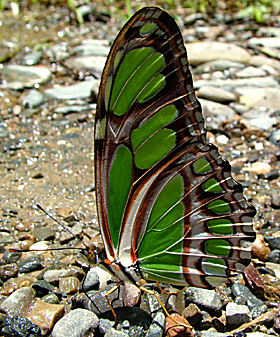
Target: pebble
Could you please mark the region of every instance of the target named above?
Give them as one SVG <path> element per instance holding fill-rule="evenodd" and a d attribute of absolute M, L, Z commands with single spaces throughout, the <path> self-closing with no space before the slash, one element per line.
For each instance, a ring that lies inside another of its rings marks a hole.
<path fill-rule="evenodd" d="M 232 286 L 232 293 L 234 297 L 240 296 L 244 297 L 247 301 L 247 305 L 250 310 L 254 308 L 255 307 L 263 305 L 265 303 L 260 299 L 258 298 L 254 295 L 251 292 L 247 287 L 239 283 L 234 283 Z"/>
<path fill-rule="evenodd" d="M 276 191 L 272 193 L 271 198 L 271 206 L 275 209 L 280 209 L 280 195 L 278 191 Z"/>
<path fill-rule="evenodd" d="M 259 68 L 251 66 L 250 66 L 240 70 L 239 69 L 236 73 L 235 71 L 235 76 L 241 78 L 259 77 L 263 77 L 267 75 L 265 71 Z"/>
<path fill-rule="evenodd" d="M 28 273 L 34 271 L 43 269 L 44 267 L 42 264 L 43 257 L 41 256 L 32 256 L 34 257 L 27 258 L 22 261 L 21 260 L 18 264 L 18 272 L 21 273 Z"/>
<path fill-rule="evenodd" d="M 29 92 L 24 98 L 22 102 L 23 106 L 26 108 L 35 108 L 41 105 L 44 101 L 44 97 L 39 91 L 35 90 L 30 90 Z"/>
<path fill-rule="evenodd" d="M 80 282 L 76 277 L 64 277 L 59 280 L 59 289 L 62 293 L 69 294 L 77 292 L 79 290 Z"/>
<path fill-rule="evenodd" d="M 258 161 L 253 163 L 248 167 L 243 167 L 242 169 L 243 171 L 252 173 L 258 175 L 262 175 L 267 174 L 271 172 L 271 168 L 270 164 L 264 162 Z"/>
<path fill-rule="evenodd" d="M 212 61 L 219 59 L 227 60 L 244 64 L 248 64 L 250 60 L 250 55 L 247 50 L 243 48 L 233 44 L 220 42 L 206 41 L 201 42 L 196 42 L 187 44 L 186 46 L 188 53 L 190 65 L 194 65 Z"/>
<path fill-rule="evenodd" d="M 270 262 L 266 262 L 265 266 L 270 269 L 273 270 L 274 273 L 277 278 L 280 278 L 280 265 L 278 264 L 277 264 Z"/>
<path fill-rule="evenodd" d="M 249 44 L 254 45 L 259 45 L 267 47 L 272 47 L 279 48 L 280 50 L 280 37 L 264 37 L 262 38 L 252 38 L 248 40 Z"/>
<path fill-rule="evenodd" d="M 82 70 L 89 71 L 95 73 L 101 74 L 105 65 L 106 61 L 106 57 L 102 56 L 78 56 L 76 57 L 71 57 L 66 60 L 65 63 L 68 66 L 79 70 L 84 69 Z"/>
<path fill-rule="evenodd" d="M 42 51 L 34 51 L 34 52 L 27 54 L 23 57 L 23 64 L 27 66 L 32 66 L 38 64 L 41 60 L 43 55 Z"/>
<path fill-rule="evenodd" d="M 96 40 L 89 40 L 89 39 L 85 41 L 82 41 L 82 44 L 73 49 L 73 54 L 79 56 L 102 56 L 107 57 L 109 53 L 110 48 L 108 46 L 102 45 L 96 43 Z"/>
<path fill-rule="evenodd" d="M 204 114 L 207 129 L 212 130 L 217 130 L 220 128 L 220 124 L 226 121 L 235 119 L 236 114 L 233 109 L 232 109 L 228 106 L 215 102 L 203 99 L 199 99 L 202 106 Z"/>
<path fill-rule="evenodd" d="M 198 326 L 201 322 L 203 318 L 203 315 L 202 311 L 198 308 L 196 304 L 192 303 L 191 304 L 190 304 L 183 310 L 182 315 L 184 317 L 190 322 L 193 327 Z"/>
<path fill-rule="evenodd" d="M 153 319 L 152 323 L 147 331 L 145 335 L 145 337 L 160 337 L 162 336 L 164 332 L 165 320 L 165 314 L 162 312 L 157 312 L 154 318 Z"/>
<path fill-rule="evenodd" d="M 17 316 L 24 316 L 31 303 L 35 296 L 35 292 L 32 288 L 28 287 L 22 287 L 13 293 L 1 303 L 0 308 L 6 312 L 10 315 Z"/>
<path fill-rule="evenodd" d="M 20 252 L 14 252 L 7 250 L 5 250 L 4 254 L 2 256 L 2 260 L 6 262 L 8 264 L 13 263 L 19 261 L 22 255 L 22 253 Z"/>
<path fill-rule="evenodd" d="M 98 81 L 96 80 L 87 80 L 89 81 L 84 81 L 76 84 L 65 86 L 57 86 L 54 88 L 49 89 L 45 90 L 44 95 L 49 98 L 54 99 L 63 100 L 84 99 L 89 98 L 92 90 Z"/>
<path fill-rule="evenodd" d="M 232 329 L 238 327 L 243 324 L 249 322 L 251 319 L 251 315 L 249 309 L 246 305 L 239 305 L 235 303 L 231 302 L 226 305 L 226 321 L 228 326 Z"/>
<path fill-rule="evenodd" d="M 270 250 L 280 250 L 280 236 L 265 236 L 265 241 L 270 245 L 268 246 L 272 249 Z"/>
<path fill-rule="evenodd" d="M 264 107 L 269 111 L 277 111 L 278 108 L 280 104 L 280 88 L 257 88 L 249 87 L 247 88 L 240 88 L 236 90 L 237 93 L 241 95 L 240 98 L 240 103 L 245 104 L 247 107 L 252 108 L 257 107 L 259 106 Z"/>
<path fill-rule="evenodd" d="M 278 264 L 276 263 L 280 264 L 280 250 L 276 250 L 276 249 L 274 250 L 269 254 L 267 259 L 269 263 L 270 262 L 274 263 Z"/>
<path fill-rule="evenodd" d="M 226 103 L 230 102 L 234 102 L 236 100 L 236 96 L 232 93 L 225 90 L 221 88 L 210 86 L 202 86 L 197 92 L 198 97 L 204 98 L 210 100 L 217 102 Z"/>
<path fill-rule="evenodd" d="M 19 65 L 13 64 L 15 65 L 8 65 L 1 70 L 0 71 L 2 74 L 3 78 L 6 82 L 5 87 L 11 89 L 19 90 L 25 88 L 30 88 L 37 84 L 47 83 L 51 78 L 51 74 L 50 70 L 46 67 L 42 66 L 25 66 Z"/>
<path fill-rule="evenodd" d="M 43 301 L 39 299 L 35 299 L 32 303 L 31 305 L 28 309 L 28 311 L 25 317 L 35 324 L 39 326 L 42 332 L 45 334 L 51 331 L 54 326 L 55 323 L 63 316 L 64 310 L 64 305 L 60 304 L 51 304 Z"/>
<path fill-rule="evenodd" d="M 92 290 L 96 290 L 98 288 L 99 284 L 99 277 L 95 269 L 96 268 L 91 268 L 88 273 L 87 273 L 85 278 L 82 284 L 82 290 L 85 292 Z"/>
<path fill-rule="evenodd" d="M 41 297 L 53 291 L 54 289 L 54 288 L 51 284 L 44 280 L 38 280 L 32 284 L 32 287 L 35 291 L 37 296 L 40 297 Z"/>
<path fill-rule="evenodd" d="M 16 316 L 12 316 L 12 317 L 8 316 L 2 325 L 1 334 L 6 337 L 38 337 L 42 336 L 39 326 L 36 325 L 29 321 L 28 319 Z"/>
<path fill-rule="evenodd" d="M 128 337 L 130 336 L 126 333 L 122 331 L 119 331 L 113 328 L 109 329 L 111 330 L 108 330 L 104 336 L 105 337 Z"/>
<path fill-rule="evenodd" d="M 185 297 L 186 303 L 193 303 L 203 310 L 209 311 L 220 312 L 222 309 L 222 302 L 221 300 L 215 291 L 215 290 L 202 289 L 193 287 L 189 287 L 185 292 Z"/>
<path fill-rule="evenodd" d="M 98 326 L 100 333 L 104 335 L 104 334 L 114 326 L 114 322 L 110 321 L 111 320 L 101 318 L 98 323 Z"/>
<path fill-rule="evenodd" d="M 97 327 L 98 323 L 98 317 L 92 312 L 88 310 L 84 309 L 76 309 L 71 311 L 59 320 L 55 325 L 52 332 L 52 337 L 82 337 L 88 332 L 93 330 Z"/>
<path fill-rule="evenodd" d="M 244 65 L 242 63 L 234 62 L 227 60 L 220 59 L 222 60 L 217 60 L 203 63 L 203 64 L 197 66 L 194 71 L 195 74 L 201 74 L 213 72 L 218 71 L 224 71 L 230 69 L 243 69 L 244 67 Z"/>

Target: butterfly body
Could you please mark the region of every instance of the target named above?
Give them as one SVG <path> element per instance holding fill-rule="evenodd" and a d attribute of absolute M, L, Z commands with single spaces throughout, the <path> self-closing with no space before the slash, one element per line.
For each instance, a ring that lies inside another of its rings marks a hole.
<path fill-rule="evenodd" d="M 195 95 L 182 36 L 173 18 L 159 8 L 147 7 L 137 12 L 122 29 L 112 47 L 103 72 L 99 91 L 95 125 L 95 174 L 98 217 L 106 253 L 107 267 L 122 280 L 128 280 L 139 285 L 140 278 L 177 285 L 191 285 L 201 287 L 214 287 L 226 280 L 231 274 L 241 272 L 250 260 L 250 246 L 255 236 L 251 221 L 256 211 L 243 197 L 242 186 L 232 178 L 229 163 L 222 159 L 216 147 L 206 142 L 205 137 L 206 132 L 200 104 Z"/>

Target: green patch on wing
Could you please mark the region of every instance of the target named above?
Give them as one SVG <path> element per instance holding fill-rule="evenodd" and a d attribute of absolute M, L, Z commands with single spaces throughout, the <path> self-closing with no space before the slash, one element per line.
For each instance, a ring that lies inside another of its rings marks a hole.
<path fill-rule="evenodd" d="M 183 245 L 182 238 L 184 234 L 184 223 L 183 219 L 184 213 L 184 205 L 180 201 L 184 192 L 184 185 L 183 178 L 178 174 L 167 183 L 158 196 L 153 206 L 147 226 L 146 231 L 143 236 L 138 251 L 138 259 L 140 263 L 140 269 L 148 274 L 148 279 L 158 280 L 162 280 L 161 277 L 156 278 L 155 274 L 164 276 L 169 273 L 174 279 L 181 280 L 182 278 L 181 268 Z"/>
<path fill-rule="evenodd" d="M 132 155 L 130 150 L 122 145 L 118 147 L 112 164 L 109 176 L 108 209 L 108 218 L 111 237 L 112 242 L 114 247 L 117 248 L 118 247 L 120 231 L 124 210 L 129 192 L 131 187 L 132 179 Z"/>
<path fill-rule="evenodd" d="M 155 31 L 158 27 L 154 22 L 148 22 L 140 29 L 139 33 L 140 31 L 140 36 L 144 37 L 150 34 Z"/>
<path fill-rule="evenodd" d="M 231 247 L 228 241 L 223 239 L 211 239 L 205 241 L 205 248 L 207 253 L 211 255 L 214 255 L 226 257 L 229 255 Z"/>
<path fill-rule="evenodd" d="M 121 116 L 126 113 L 131 105 L 142 91 L 139 97 L 141 103 L 156 94 L 165 84 L 165 81 L 162 75 L 158 76 L 165 66 L 165 61 L 164 57 L 161 53 L 157 52 L 151 47 L 143 47 L 129 51 L 124 57 L 117 70 L 111 92 L 110 102 L 109 106 L 111 111 L 117 116 Z"/>
<path fill-rule="evenodd" d="M 211 171 L 211 166 L 207 159 L 202 157 L 202 158 L 197 159 L 193 164 L 192 163 L 193 167 L 194 173 L 198 175 L 205 174 Z"/>
<path fill-rule="evenodd" d="M 208 209 L 214 213 L 215 214 L 220 215 L 225 214 L 229 214 L 231 211 L 230 205 L 225 201 L 220 199 L 218 199 L 211 202 L 207 205 Z"/>
<path fill-rule="evenodd" d="M 209 230 L 212 234 L 225 235 L 232 235 L 233 233 L 233 225 L 231 221 L 231 220 L 223 218 L 219 219 L 213 219 L 208 221 L 207 224 Z"/>
<path fill-rule="evenodd" d="M 135 165 L 139 168 L 144 169 L 149 168 L 159 161 L 162 158 L 173 149 L 176 143 L 176 134 L 172 129 L 164 128 L 168 123 L 173 121 L 178 115 L 175 105 L 168 105 L 157 112 L 140 126 L 132 131 L 131 136 L 131 141 L 134 152 Z"/>
<path fill-rule="evenodd" d="M 218 193 L 222 192 L 223 190 L 219 182 L 214 178 L 210 178 L 203 184 L 203 188 L 205 192 L 209 192 Z"/>

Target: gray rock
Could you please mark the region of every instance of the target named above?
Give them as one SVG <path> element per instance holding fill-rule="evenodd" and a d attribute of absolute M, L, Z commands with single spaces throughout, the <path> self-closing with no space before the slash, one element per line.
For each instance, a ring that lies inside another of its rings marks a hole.
<path fill-rule="evenodd" d="M 240 296 L 244 297 L 247 301 L 247 305 L 250 310 L 251 310 L 255 307 L 263 305 L 264 303 L 263 301 L 259 299 L 254 295 L 251 292 L 247 287 L 239 283 L 234 283 L 232 287 L 232 293 L 234 297 Z"/>
<path fill-rule="evenodd" d="M 153 321 L 145 335 L 145 337 L 160 337 L 162 336 L 164 332 L 165 322 L 165 314 L 162 312 L 157 312 L 157 313 L 154 318 Z"/>
<path fill-rule="evenodd" d="M 50 89 L 45 90 L 44 94 L 48 97 L 54 99 L 64 100 L 81 99 L 89 98 L 91 94 L 91 91 L 95 85 L 100 82 L 97 80 L 88 80 L 90 81 L 85 81 L 80 83 L 68 86 L 61 86 Z"/>
<path fill-rule="evenodd" d="M 271 249 L 272 250 L 276 250 L 274 249 L 280 250 L 280 237 L 274 236 L 276 237 L 272 236 L 266 236 L 265 239 L 266 242 L 268 242 L 269 246 Z"/>
<path fill-rule="evenodd" d="M 278 264 L 276 264 L 271 262 L 267 262 L 266 261 L 265 266 L 268 268 L 272 270 L 273 270 L 273 273 L 274 271 L 276 277 L 279 278 L 280 278 L 280 265 Z"/>
<path fill-rule="evenodd" d="M 240 88 L 235 91 L 241 95 L 240 98 L 240 103 L 244 104 L 250 108 L 259 107 L 264 107 L 268 110 L 276 111 L 279 110 L 280 102 L 280 88 L 269 88 L 271 87 L 263 88 L 254 88 L 250 87 L 248 88 Z"/>
<path fill-rule="evenodd" d="M 113 328 L 109 329 L 111 330 L 108 330 L 104 336 L 105 337 L 129 337 L 129 335 L 122 331 L 119 331 Z"/>
<path fill-rule="evenodd" d="M 42 264 L 43 259 L 42 256 L 32 256 L 34 257 L 27 258 L 22 261 L 21 260 L 18 264 L 18 272 L 21 273 L 28 273 L 34 271 L 43 269 L 44 267 Z"/>
<path fill-rule="evenodd" d="M 193 303 L 203 310 L 209 311 L 220 312 L 222 309 L 222 302 L 221 300 L 215 291 L 215 290 L 202 289 L 194 287 L 189 287 L 185 292 L 185 298 L 187 303 Z"/>
<path fill-rule="evenodd" d="M 99 321 L 98 326 L 99 330 L 101 334 L 104 334 L 114 326 L 114 322 L 110 321 L 111 320 L 101 318 Z"/>
<path fill-rule="evenodd" d="M 203 80 L 199 80 L 194 82 L 194 84 L 195 88 L 199 88 L 203 86 L 215 86 L 222 87 L 226 89 L 244 87 L 257 87 L 261 88 L 270 87 L 278 87 L 279 85 L 277 81 L 274 77 L 270 76 L 265 77 L 248 78 L 244 79 L 225 79 Z"/>
<path fill-rule="evenodd" d="M 226 320 L 227 324 L 230 328 L 234 328 L 239 326 L 250 321 L 251 317 L 249 309 L 246 305 L 239 305 L 235 303 L 231 302 L 229 302 L 226 307 Z"/>
<path fill-rule="evenodd" d="M 71 311 L 58 321 L 55 325 L 52 332 L 52 337 L 82 337 L 88 332 L 96 328 L 98 323 L 98 317 L 92 312 L 88 310 L 84 309 L 76 309 Z"/>
<path fill-rule="evenodd" d="M 99 276 L 94 268 L 91 268 L 87 274 L 82 284 L 83 291 L 86 292 L 92 290 L 97 289 L 99 284 Z"/>
<path fill-rule="evenodd" d="M 87 40 L 87 44 L 83 42 L 80 46 L 78 46 L 73 50 L 73 54 L 77 55 L 78 56 L 102 56 L 107 57 L 108 53 L 109 55 L 110 47 L 98 44 L 97 44 L 95 40 Z"/>
<path fill-rule="evenodd" d="M 73 113 L 79 113 L 95 110 L 96 106 L 97 105 L 89 104 L 86 104 L 82 105 L 73 105 L 61 106 L 57 107 L 54 109 L 54 113 L 65 115 L 67 115 Z"/>
<path fill-rule="evenodd" d="M 23 106 L 27 108 L 34 108 L 40 106 L 44 101 L 44 97 L 39 91 L 35 90 L 31 90 L 23 100 Z"/>
<path fill-rule="evenodd" d="M 236 101 L 236 96 L 232 93 L 225 90 L 221 88 L 210 86 L 204 86 L 199 89 L 197 93 L 197 96 L 203 98 L 213 101 L 219 102 L 223 103 Z"/>
<path fill-rule="evenodd" d="M 33 52 L 28 54 L 24 56 L 23 60 L 23 64 L 28 66 L 32 66 L 38 64 L 42 58 L 42 52 L 40 51 L 35 51 Z"/>
<path fill-rule="evenodd" d="M 235 76 L 241 78 L 259 77 L 263 77 L 267 75 L 265 71 L 259 68 L 251 66 L 249 66 L 245 68 L 236 72 L 235 71 Z"/>
<path fill-rule="evenodd" d="M 79 56 L 75 57 L 71 57 L 66 60 L 65 63 L 68 67 L 75 68 L 79 70 L 83 69 L 88 71 L 95 72 L 101 74 L 105 65 L 106 60 L 106 56 Z"/>
<path fill-rule="evenodd" d="M 260 34 L 265 35 L 280 37 L 280 28 L 278 27 L 260 27 L 260 29 L 258 31 Z"/>
<path fill-rule="evenodd" d="M 272 58 L 261 55 L 253 55 L 250 60 L 250 64 L 254 66 L 261 66 L 265 65 L 270 66 L 279 72 L 280 72 L 280 61 Z"/>
<path fill-rule="evenodd" d="M 204 63 L 200 65 L 195 68 L 194 73 L 198 74 L 214 72 L 215 71 L 224 71 L 230 69 L 243 69 L 244 67 L 244 65 L 242 63 L 230 61 L 228 60 L 219 59 L 219 60 L 212 61 Z"/>
<path fill-rule="evenodd" d="M 216 42 L 206 41 L 201 42 L 197 42 L 191 43 L 186 46 L 189 58 L 190 64 L 194 65 L 212 61 L 219 59 L 228 60 L 244 64 L 248 64 L 250 60 L 250 55 L 248 51 L 238 46 L 231 43 Z"/>
<path fill-rule="evenodd" d="M 51 77 L 51 72 L 47 67 L 41 66 L 29 66 L 13 65 L 9 65 L 5 67 L 0 71 L 6 83 L 3 86 L 7 88 L 19 90 L 25 87 L 32 87 L 37 84 L 45 83 L 49 81 Z"/>
<path fill-rule="evenodd" d="M 233 109 L 232 109 L 228 106 L 219 103 L 213 102 L 208 100 L 200 99 L 200 103 L 202 104 L 203 113 L 205 120 L 206 126 L 209 130 L 214 129 L 219 129 L 221 123 L 227 120 L 232 120 L 235 118 L 236 114 Z"/>
<path fill-rule="evenodd" d="M 7 250 L 6 249 L 2 257 L 2 260 L 9 264 L 9 263 L 13 263 L 19 261 L 22 255 L 22 253 L 20 252 L 14 252 Z"/>
<path fill-rule="evenodd" d="M 280 250 L 273 250 L 268 256 L 268 261 L 274 263 L 279 264 L 280 262 Z"/>
<path fill-rule="evenodd" d="M 35 227 L 33 231 L 33 235 L 36 237 L 36 241 L 39 241 L 50 240 L 54 239 L 55 233 L 56 232 L 52 229 L 48 227 L 41 227 L 37 226 L 39 227 Z"/>
<path fill-rule="evenodd" d="M 277 130 L 275 131 L 271 134 L 270 139 L 275 145 L 280 145 L 280 130 Z"/>
<path fill-rule="evenodd" d="M 255 38 L 256 37 L 249 39 L 248 43 L 252 45 L 260 45 L 266 47 L 272 47 L 279 48 L 280 50 L 280 37 L 271 37 Z"/>
<path fill-rule="evenodd" d="M 9 315 L 1 325 L 1 335 L 6 336 L 14 337 L 15 336 L 19 337 L 28 336 L 32 336 L 36 337 L 37 336 L 42 336 L 41 334 L 40 327 L 35 324 L 34 324 L 29 320 L 26 318 L 22 318 L 17 316 L 9 317 Z"/>
<path fill-rule="evenodd" d="M 276 117 L 269 117 L 267 113 L 252 109 L 242 115 L 243 119 L 239 122 L 241 122 L 248 128 L 255 128 L 263 130 L 270 130 L 274 124 L 275 125 L 276 125 L 278 121 Z"/>
<path fill-rule="evenodd" d="M 1 303 L 0 308 L 5 311 L 10 315 L 15 316 L 24 316 L 32 301 L 35 297 L 35 292 L 32 288 L 28 287 L 22 287 L 13 293 Z"/>
<path fill-rule="evenodd" d="M 264 304 L 263 305 L 257 306 L 252 309 L 251 312 L 252 319 L 254 319 L 258 317 L 268 311 L 268 307 Z"/>

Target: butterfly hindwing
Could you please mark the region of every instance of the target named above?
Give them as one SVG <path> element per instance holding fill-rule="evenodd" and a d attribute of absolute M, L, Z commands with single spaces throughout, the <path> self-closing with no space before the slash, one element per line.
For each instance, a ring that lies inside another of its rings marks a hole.
<path fill-rule="evenodd" d="M 173 18 L 159 8 L 147 7 L 137 12 L 122 29 L 112 47 L 102 76 L 97 106 L 95 130 L 95 167 L 97 206 L 100 226 L 108 259 L 112 261 L 116 259 L 125 266 L 130 266 L 136 263 L 144 278 L 176 284 L 188 283 L 200 286 L 216 285 L 216 278 L 226 278 L 232 270 L 240 270 L 250 257 L 249 249 L 241 248 L 254 238 L 251 220 L 255 209 L 244 200 L 241 186 L 231 178 L 229 164 L 222 159 L 214 146 L 205 143 L 205 129 L 200 105 L 194 94 L 191 75 L 188 66 L 187 56 L 180 31 Z"/>

